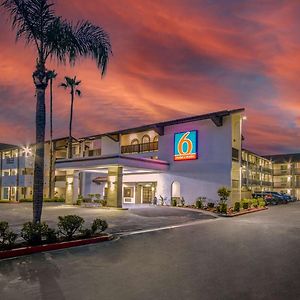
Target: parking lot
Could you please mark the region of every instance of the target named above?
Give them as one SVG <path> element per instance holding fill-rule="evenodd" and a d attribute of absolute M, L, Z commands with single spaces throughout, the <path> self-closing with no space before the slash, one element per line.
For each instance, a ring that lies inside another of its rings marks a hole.
<path fill-rule="evenodd" d="M 73 214 L 77 214 L 84 218 L 87 226 L 90 223 L 96 218 L 100 218 L 105 219 L 108 223 L 109 227 L 107 231 L 113 233 L 120 232 L 124 232 L 157 228 L 174 225 L 183 224 L 189 222 L 202 220 L 215 219 L 211 215 L 204 214 L 199 211 L 192 211 L 184 209 L 179 209 L 168 207 L 156 207 L 152 206 L 146 207 L 141 206 L 126 210 L 102 208 L 85 208 L 54 203 L 45 203 L 43 210 L 42 220 L 51 226 L 56 226 L 58 216 Z M 23 203 L 19 204 L 0 204 L 0 220 L 8 221 L 11 227 L 19 231 L 22 225 L 22 224 L 32 219 L 32 203 Z"/>

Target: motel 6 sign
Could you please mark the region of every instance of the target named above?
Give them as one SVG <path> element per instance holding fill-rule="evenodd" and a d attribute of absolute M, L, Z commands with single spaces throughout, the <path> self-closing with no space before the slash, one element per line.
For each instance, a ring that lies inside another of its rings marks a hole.
<path fill-rule="evenodd" d="M 194 160 L 198 158 L 198 134 L 197 130 L 191 130 L 193 131 L 189 131 L 177 133 L 174 134 L 174 161 Z"/>

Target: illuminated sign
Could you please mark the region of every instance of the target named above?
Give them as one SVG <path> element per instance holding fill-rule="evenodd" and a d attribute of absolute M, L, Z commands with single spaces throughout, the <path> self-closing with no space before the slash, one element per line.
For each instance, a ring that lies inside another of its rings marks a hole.
<path fill-rule="evenodd" d="M 198 135 L 196 130 L 191 131 L 183 132 L 173 134 L 174 135 L 174 161 L 190 160 L 194 160 L 198 158 L 197 147 Z"/>

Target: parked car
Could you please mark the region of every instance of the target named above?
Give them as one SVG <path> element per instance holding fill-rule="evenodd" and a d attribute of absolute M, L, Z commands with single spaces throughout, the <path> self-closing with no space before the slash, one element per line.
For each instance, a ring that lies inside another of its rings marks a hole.
<path fill-rule="evenodd" d="M 296 197 L 290 195 L 285 193 L 280 193 L 288 202 L 292 202 L 296 201 Z"/>
<path fill-rule="evenodd" d="M 277 192 L 265 191 L 263 192 L 256 192 L 252 194 L 252 197 L 255 198 L 263 198 L 266 202 L 267 206 L 269 204 L 276 205 L 280 204 L 284 204 L 288 203 L 287 199 L 284 197 L 279 193 Z"/>

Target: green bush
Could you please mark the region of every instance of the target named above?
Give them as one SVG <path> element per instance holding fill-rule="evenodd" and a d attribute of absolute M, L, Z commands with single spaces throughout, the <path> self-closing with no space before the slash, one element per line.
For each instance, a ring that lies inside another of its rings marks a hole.
<path fill-rule="evenodd" d="M 0 223 L 0 250 L 11 249 L 14 245 L 18 235 L 10 230 L 9 227 L 8 222 L 2 221 Z"/>
<path fill-rule="evenodd" d="M 177 206 L 177 198 L 176 197 L 172 197 L 171 200 L 171 206 Z"/>
<path fill-rule="evenodd" d="M 95 218 L 91 226 L 91 230 L 93 234 L 99 233 L 105 231 L 108 227 L 108 225 L 106 221 L 99 218 Z"/>
<path fill-rule="evenodd" d="M 243 199 L 241 202 L 243 210 L 244 209 L 248 209 L 249 207 L 249 200 L 247 199 Z"/>
<path fill-rule="evenodd" d="M 43 236 L 44 237 L 45 237 L 49 228 L 48 229 L 48 225 L 45 222 L 41 223 L 26 222 L 21 230 L 21 237 L 30 245 L 38 245 L 42 243 Z"/>
<path fill-rule="evenodd" d="M 220 202 L 223 203 L 225 203 L 227 201 L 229 196 L 230 196 L 231 192 L 227 187 L 223 186 L 224 187 L 219 188 L 217 192 L 220 198 Z"/>
<path fill-rule="evenodd" d="M 55 202 L 60 203 L 65 202 L 65 199 L 63 198 L 56 197 L 52 198 L 43 198 L 43 202 Z M 20 199 L 19 202 L 24 203 L 29 203 L 33 202 L 33 200 L 29 198 L 22 198 L 24 199 Z"/>
<path fill-rule="evenodd" d="M 184 197 L 181 197 L 180 200 L 181 206 L 185 206 L 185 201 Z"/>
<path fill-rule="evenodd" d="M 220 205 L 218 207 L 218 212 L 220 213 L 227 214 L 227 204 L 225 203 L 220 203 Z"/>
<path fill-rule="evenodd" d="M 198 197 L 195 203 L 196 208 L 201 209 L 203 208 L 203 202 L 202 197 Z"/>
<path fill-rule="evenodd" d="M 80 232 L 83 238 L 90 238 L 93 234 L 92 230 L 88 228 L 84 228 L 86 229 L 81 229 Z"/>
<path fill-rule="evenodd" d="M 251 206 L 255 208 L 259 208 L 258 207 L 259 204 L 257 199 L 253 199 L 249 200 L 251 201 Z"/>
<path fill-rule="evenodd" d="M 58 233 L 55 229 L 51 228 L 48 228 L 45 233 L 44 236 L 45 234 L 45 239 L 46 243 L 54 243 L 58 241 Z"/>
<path fill-rule="evenodd" d="M 263 198 L 259 198 L 257 199 L 259 207 L 265 207 L 266 205 L 266 203 L 264 199 Z"/>
<path fill-rule="evenodd" d="M 32 199 L 24 198 L 22 199 L 20 199 L 19 202 L 22 203 L 29 203 L 34 201 Z"/>
<path fill-rule="evenodd" d="M 215 204 L 216 203 L 210 202 L 207 204 L 208 208 L 214 208 Z"/>
<path fill-rule="evenodd" d="M 240 210 L 241 203 L 239 202 L 235 202 L 234 205 L 234 210 L 235 212 L 239 212 Z"/>
<path fill-rule="evenodd" d="M 57 225 L 61 234 L 65 236 L 67 240 L 71 240 L 76 232 L 80 231 L 84 222 L 84 220 L 82 217 L 75 215 L 67 215 L 65 216 L 60 216 L 58 217 L 59 221 Z"/>
<path fill-rule="evenodd" d="M 104 207 L 108 206 L 107 205 L 107 200 L 103 199 L 101 201 L 100 199 L 100 204 Z"/>

